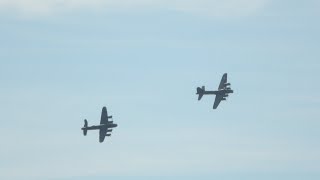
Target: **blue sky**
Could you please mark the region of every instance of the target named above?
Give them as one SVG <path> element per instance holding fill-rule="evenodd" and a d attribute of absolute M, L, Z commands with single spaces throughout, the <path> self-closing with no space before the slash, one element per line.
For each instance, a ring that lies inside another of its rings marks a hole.
<path fill-rule="evenodd" d="M 320 178 L 320 155 L 319 130 L 320 86 L 318 82 L 320 75 L 320 37 L 319 32 L 320 2 L 315 0 L 303 1 L 243 0 L 208 1 L 204 0 L 192 1 L 125 0 L 115 1 L 74 1 L 0 0 L 0 83 L 0 109 L 1 114 L 0 139 L 0 179 L 113 179 L 117 180 L 138 179 L 221 179 L 226 180 L 275 179 L 284 180 L 307 179 L 314 180 Z M 83 125 L 83 119 L 88 119 L 89 125 L 98 124 L 102 106 L 106 106 L 119 126 L 103 144 L 98 143 L 98 132 L 90 132 L 84 138 L 80 129 Z M 227 71 L 229 79 L 235 92 L 226 102 L 222 102 L 217 110 L 212 110 L 214 97 L 206 96 L 199 103 L 195 94 L 197 86 L 206 85 L 207 90 L 217 88 L 221 77 Z"/>

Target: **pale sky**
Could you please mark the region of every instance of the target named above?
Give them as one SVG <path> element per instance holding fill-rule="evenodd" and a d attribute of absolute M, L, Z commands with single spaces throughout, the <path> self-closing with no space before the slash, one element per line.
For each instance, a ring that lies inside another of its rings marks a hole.
<path fill-rule="evenodd" d="M 193 179 L 206 180 L 218 179 L 223 180 L 318 180 L 320 176 L 320 84 L 320 50 L 320 0 L 299 1 L 251 0 L 170 0 L 109 0 L 76 1 L 30 0 L 0 0 L 0 113 L 1 117 L 0 136 L 0 180 L 50 179 L 76 180 L 81 179 L 150 180 L 189 180 Z M 102 145 L 98 141 L 98 132 L 89 132 L 85 138 L 82 133 L 83 119 L 88 119 L 90 125 L 98 124 L 103 105 L 107 107 L 118 126 Z M 208 90 L 216 90 L 222 75 L 226 71 L 235 93 L 213 111 L 214 96 L 205 96 L 201 101 L 197 102 L 196 87 L 205 85 Z"/>

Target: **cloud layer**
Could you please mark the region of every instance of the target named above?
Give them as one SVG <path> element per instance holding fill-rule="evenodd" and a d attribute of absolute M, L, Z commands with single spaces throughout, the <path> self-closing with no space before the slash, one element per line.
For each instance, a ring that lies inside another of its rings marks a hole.
<path fill-rule="evenodd" d="M 137 10 L 163 9 L 183 12 L 200 14 L 219 17 L 224 16 L 230 17 L 237 16 L 247 16 L 255 13 L 265 6 L 268 0 L 89 0 L 91 1 L 85 0 L 0 0 L 0 9 L 25 15 L 43 15 L 54 14 L 62 12 L 66 12 L 84 10 L 120 11 Z"/>

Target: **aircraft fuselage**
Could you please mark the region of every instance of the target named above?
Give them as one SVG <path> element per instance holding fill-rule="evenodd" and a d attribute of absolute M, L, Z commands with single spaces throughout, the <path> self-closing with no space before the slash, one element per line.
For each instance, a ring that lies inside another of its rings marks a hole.
<path fill-rule="evenodd" d="M 233 93 L 233 90 L 229 89 L 221 89 L 223 90 L 213 91 L 204 91 L 203 94 L 208 95 L 213 95 L 224 94 Z"/>
<path fill-rule="evenodd" d="M 103 124 L 86 127 L 83 127 L 82 130 L 98 130 L 106 128 L 113 128 L 117 127 L 117 124 L 110 123 L 106 124 Z"/>

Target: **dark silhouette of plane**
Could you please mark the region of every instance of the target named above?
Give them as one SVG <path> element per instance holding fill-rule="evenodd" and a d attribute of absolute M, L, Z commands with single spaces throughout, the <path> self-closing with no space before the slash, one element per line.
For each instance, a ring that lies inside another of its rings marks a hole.
<path fill-rule="evenodd" d="M 231 84 L 229 83 L 227 83 L 227 73 L 226 73 L 224 74 L 223 75 L 220 84 L 217 91 L 207 91 L 205 90 L 205 86 L 202 86 L 202 88 L 198 87 L 197 90 L 198 100 L 202 100 L 200 99 L 204 96 L 202 95 L 216 95 L 215 101 L 213 107 L 213 109 L 216 109 L 221 101 L 227 100 L 226 99 L 229 95 L 227 94 L 232 93 L 233 93 L 233 91 L 230 87 Z"/>
<path fill-rule="evenodd" d="M 101 115 L 100 125 L 90 126 L 88 126 L 88 122 L 85 118 L 84 123 L 84 127 L 80 129 L 83 130 L 84 137 L 85 135 L 86 137 L 88 129 L 89 130 L 99 130 L 99 141 L 101 144 L 104 140 L 106 136 L 110 136 L 112 135 L 107 133 L 109 132 L 112 133 L 112 128 L 118 127 L 117 126 L 117 124 L 114 124 L 113 121 L 109 121 L 109 119 L 112 119 L 112 116 L 108 116 L 107 109 L 106 107 L 103 107 Z"/>

